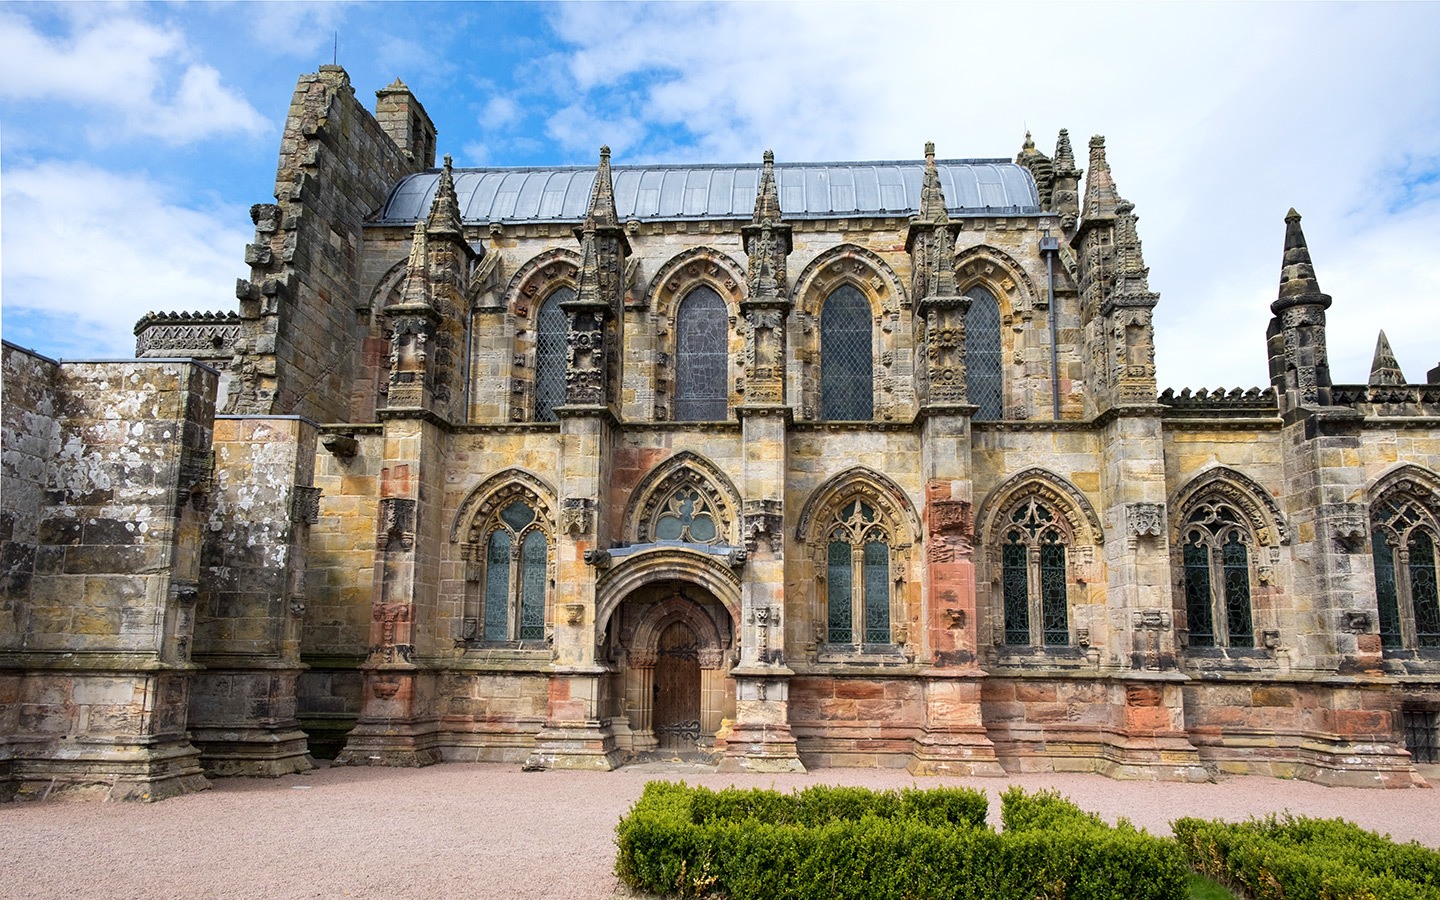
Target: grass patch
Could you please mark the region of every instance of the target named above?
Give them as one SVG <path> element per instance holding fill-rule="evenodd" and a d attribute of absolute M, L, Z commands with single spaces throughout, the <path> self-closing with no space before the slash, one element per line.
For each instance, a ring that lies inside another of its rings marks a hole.
<path fill-rule="evenodd" d="M 1233 893 L 1217 882 L 1205 876 L 1192 873 L 1187 882 L 1187 894 L 1188 900 L 1238 900 Z"/>

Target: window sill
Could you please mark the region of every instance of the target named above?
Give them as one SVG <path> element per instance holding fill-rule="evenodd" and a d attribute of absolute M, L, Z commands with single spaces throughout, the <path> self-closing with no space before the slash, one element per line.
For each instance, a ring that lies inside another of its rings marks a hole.
<path fill-rule="evenodd" d="M 857 665 L 864 666 L 907 664 L 912 661 L 907 656 L 903 645 L 891 643 L 879 644 L 822 645 L 817 651 L 816 662 L 825 665 Z"/>

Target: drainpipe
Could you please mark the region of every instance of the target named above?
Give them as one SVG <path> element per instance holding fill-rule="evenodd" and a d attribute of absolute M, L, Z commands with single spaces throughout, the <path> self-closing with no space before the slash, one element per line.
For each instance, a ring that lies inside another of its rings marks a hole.
<path fill-rule="evenodd" d="M 1052 392 L 1052 404 L 1053 418 L 1058 421 L 1061 416 L 1061 408 L 1058 357 L 1058 313 L 1055 303 L 1054 259 L 1058 251 L 1059 243 L 1057 238 L 1051 236 L 1047 227 L 1040 241 L 1041 252 L 1045 254 L 1047 261 L 1047 283 L 1050 339 L 1050 353 Z"/>

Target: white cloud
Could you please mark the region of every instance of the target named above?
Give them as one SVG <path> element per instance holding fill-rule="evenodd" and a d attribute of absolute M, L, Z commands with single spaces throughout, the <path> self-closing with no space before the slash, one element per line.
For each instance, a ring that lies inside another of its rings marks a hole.
<path fill-rule="evenodd" d="M 60 102 L 88 108 L 97 116 L 88 133 L 94 141 L 101 144 L 117 136 L 155 138 L 174 145 L 227 134 L 262 134 L 270 128 L 268 122 L 239 93 L 223 85 L 218 72 L 208 65 L 184 62 L 189 50 L 181 33 L 134 19 L 121 7 L 110 16 L 83 15 L 69 21 L 74 33 L 64 38 L 39 32 L 30 20 L 10 12 L 0 13 L 0 97 L 13 102 Z"/>
<path fill-rule="evenodd" d="M 486 129 L 504 128 L 517 122 L 520 117 L 520 107 L 514 99 L 506 96 L 496 95 L 487 102 L 480 117 L 479 124 Z"/>
<path fill-rule="evenodd" d="M 556 32 L 572 46 L 568 71 L 581 98 L 550 122 L 552 136 L 578 143 L 580 132 L 630 150 L 616 162 L 752 159 L 769 146 L 784 160 L 917 158 L 924 140 L 936 140 L 941 156 L 1014 156 L 1027 123 L 1048 153 L 1059 127 L 1068 126 L 1082 168 L 1089 135 L 1103 132 L 1119 191 L 1137 204 L 1152 287 L 1163 294 L 1156 318 L 1161 387 L 1264 384 L 1267 380 L 1264 333 L 1278 281 L 1286 209 L 1300 207 L 1323 288 L 1335 296 L 1329 342 L 1337 381 L 1364 380 L 1377 329 L 1386 327 L 1409 379 L 1418 380 L 1440 360 L 1440 329 L 1430 327 L 1440 294 L 1440 273 L 1423 238 L 1440 232 L 1440 208 L 1423 201 L 1402 217 L 1389 210 L 1407 180 L 1436 171 L 1433 137 L 1440 129 L 1440 58 L 1431 45 L 1440 27 L 1440 8 L 1432 5 L 1061 5 L 1032 16 L 1012 5 L 858 4 L 566 5 L 553 11 Z"/>
<path fill-rule="evenodd" d="M 242 206 L 202 210 L 185 206 L 167 194 L 167 186 L 144 176 L 118 174 L 83 163 L 48 162 L 25 168 L 7 169 L 3 183 L 3 218 L 0 222 L 0 243 L 4 246 L 3 297 L 8 336 L 55 328 L 40 344 L 43 352 L 70 357 L 133 357 L 133 325 L 147 311 L 234 309 L 235 278 L 247 274 L 242 251 L 251 234 L 235 226 L 247 220 Z"/>
<path fill-rule="evenodd" d="M 244 8 L 254 41 L 261 42 L 269 51 L 292 56 L 316 57 L 311 64 L 331 61 L 334 45 L 339 43 L 338 54 L 342 59 L 351 49 L 347 44 L 347 36 L 341 25 L 353 4 L 336 0 L 320 2 L 299 2 L 288 0 L 284 2 L 245 3 Z"/>

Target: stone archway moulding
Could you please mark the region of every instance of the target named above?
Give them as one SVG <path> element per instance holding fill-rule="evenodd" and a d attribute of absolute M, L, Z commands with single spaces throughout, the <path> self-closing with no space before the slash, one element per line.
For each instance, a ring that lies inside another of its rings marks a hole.
<path fill-rule="evenodd" d="M 1227 500 L 1243 514 L 1260 544 L 1272 547 L 1290 543 L 1289 526 L 1270 492 L 1248 476 L 1229 467 L 1217 465 L 1205 470 L 1190 480 L 1170 501 L 1172 537 L 1177 546 L 1181 543 L 1180 532 L 1194 505 L 1204 497 L 1212 496 Z"/>
<path fill-rule="evenodd" d="M 722 604 L 730 616 L 734 633 L 739 633 L 742 597 L 739 576 L 719 557 L 701 550 L 678 546 L 665 545 L 650 548 L 622 557 L 600 577 L 596 585 L 596 634 L 604 634 L 610 619 L 621 603 L 637 589 L 656 582 L 677 581 L 690 583 L 706 590 Z"/>
<path fill-rule="evenodd" d="M 636 629 L 629 652 L 633 664 L 641 667 L 654 665 L 660 638 L 666 628 L 674 622 L 682 622 L 691 629 L 702 649 L 702 668 L 715 668 L 725 647 L 725 639 L 714 621 L 706 615 L 697 602 L 680 596 L 673 596 L 658 604 L 648 612 Z"/>
<path fill-rule="evenodd" d="M 999 517 L 1021 497 L 1035 495 L 1054 503 L 1065 518 L 1078 545 L 1103 545 L 1105 537 L 1101 522 L 1085 495 L 1068 480 L 1047 470 L 1031 467 L 1018 473 L 990 491 L 981 504 L 976 520 L 980 525 L 976 540 L 993 543 Z"/>
<path fill-rule="evenodd" d="M 519 486 L 542 506 L 537 512 L 550 524 L 552 533 L 556 526 L 554 497 L 556 492 L 547 482 L 535 474 L 521 468 L 510 468 L 495 474 L 470 491 L 458 509 L 450 531 L 450 542 L 458 542 L 464 539 L 465 533 L 482 509 L 496 493 L 511 485 Z"/>

